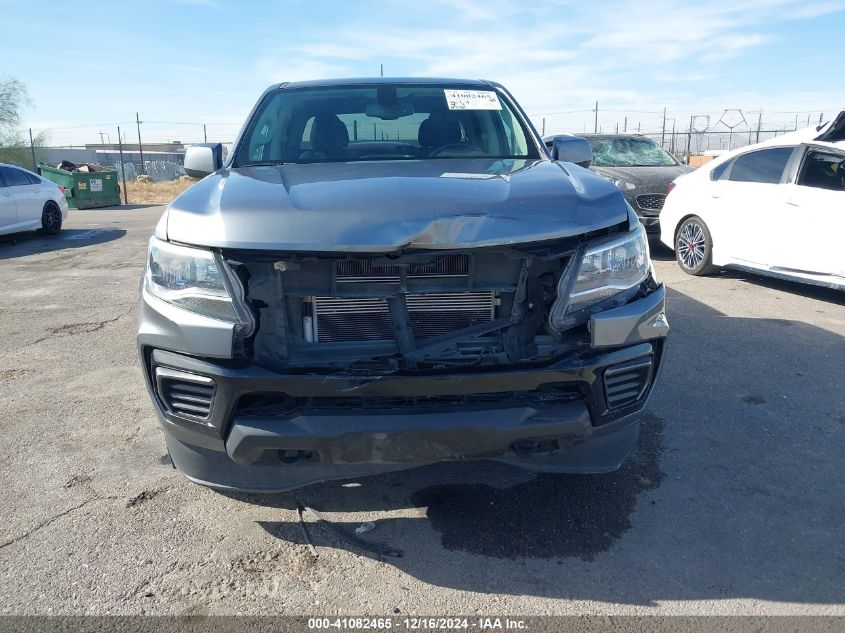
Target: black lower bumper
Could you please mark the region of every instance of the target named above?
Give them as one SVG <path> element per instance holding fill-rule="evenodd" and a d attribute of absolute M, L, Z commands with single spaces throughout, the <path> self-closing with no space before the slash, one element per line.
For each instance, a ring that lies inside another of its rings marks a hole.
<path fill-rule="evenodd" d="M 319 482 L 368 476 L 421 466 L 420 462 L 380 463 L 328 464 L 311 459 L 290 463 L 265 460 L 246 465 L 235 462 L 226 453 L 183 442 L 168 432 L 166 439 L 168 450 L 175 467 L 192 481 L 219 489 L 264 493 L 279 492 Z M 586 441 L 552 452 L 522 456 L 512 452 L 486 459 L 537 472 L 587 474 L 605 473 L 617 470 L 636 446 L 639 433 L 639 422 L 635 414 L 626 419 L 595 430 Z"/>
<path fill-rule="evenodd" d="M 573 356 L 546 367 L 438 375 L 371 376 L 275 373 L 255 366 L 240 367 L 226 361 L 210 361 L 155 349 L 148 357 L 150 385 L 175 466 L 193 480 L 213 486 L 243 490 L 280 490 L 316 481 L 357 476 L 442 461 L 494 459 L 535 470 L 557 472 L 610 472 L 619 466 L 636 443 L 639 413 L 649 396 L 660 365 L 663 343 L 662 339 L 618 349 Z M 214 386 L 207 417 L 184 415 L 168 399 L 175 388 L 167 382 L 184 378 L 201 379 Z M 616 407 L 610 380 L 617 380 L 620 370 L 641 378 L 632 396 Z M 265 412 L 243 405 L 257 394 L 285 394 L 275 409 Z"/>
<path fill-rule="evenodd" d="M 545 446 L 556 449 L 581 443 L 590 437 L 592 428 L 589 413 L 581 401 L 534 409 L 529 406 L 517 408 L 439 411 L 411 413 L 391 412 L 370 415 L 364 421 L 359 413 L 349 415 L 314 412 L 281 419 L 274 417 L 252 417 L 236 419 L 226 443 L 227 454 L 238 464 L 252 464 L 265 458 L 268 452 L 283 451 L 290 456 L 295 452 L 297 456 L 318 454 L 321 463 L 342 464 L 369 463 L 423 463 L 499 456 L 511 450 L 534 452 Z"/>

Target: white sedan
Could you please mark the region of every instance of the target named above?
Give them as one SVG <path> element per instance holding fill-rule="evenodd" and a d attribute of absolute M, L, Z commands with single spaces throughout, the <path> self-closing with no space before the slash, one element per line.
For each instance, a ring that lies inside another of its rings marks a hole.
<path fill-rule="evenodd" d="M 68 206 L 63 190 L 53 182 L 34 173 L 16 166 L 0 163 L 0 235 L 38 229 L 47 234 L 57 234 L 68 215 Z"/>
<path fill-rule="evenodd" d="M 845 229 L 845 111 L 833 121 L 821 127 L 802 130 L 733 151 L 674 181 L 661 213 L 661 241 L 674 250 L 680 267 L 690 275 L 706 275 L 721 266 L 748 270 L 767 275 L 845 290 L 845 249 L 841 246 Z"/>

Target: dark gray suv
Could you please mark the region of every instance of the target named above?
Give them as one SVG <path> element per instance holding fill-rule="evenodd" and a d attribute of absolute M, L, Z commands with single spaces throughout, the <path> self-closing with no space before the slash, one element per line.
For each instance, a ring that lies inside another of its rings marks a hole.
<path fill-rule="evenodd" d="M 440 461 L 491 459 L 538 471 L 592 473 L 616 470 L 636 443 L 641 413 L 660 369 L 668 327 L 664 312 L 664 288 L 654 279 L 644 229 L 618 189 L 605 179 L 570 162 L 589 150 L 583 142 L 554 144 L 552 160 L 522 110 L 503 87 L 492 82 L 430 79 L 370 79 L 288 83 L 272 86 L 261 97 L 224 162 L 220 145 L 193 146 L 185 159 L 189 173 L 207 176 L 168 205 L 150 241 L 147 271 L 142 285 L 137 342 L 150 395 L 163 425 L 173 464 L 192 480 L 219 488 L 271 492 L 322 480 L 354 477 Z"/>

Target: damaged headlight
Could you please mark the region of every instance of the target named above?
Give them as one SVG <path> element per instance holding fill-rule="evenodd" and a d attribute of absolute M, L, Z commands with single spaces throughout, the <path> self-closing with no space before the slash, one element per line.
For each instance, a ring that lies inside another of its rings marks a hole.
<path fill-rule="evenodd" d="M 156 297 L 190 311 L 214 318 L 232 322 L 237 322 L 238 318 L 229 289 L 230 284 L 226 278 L 222 263 L 214 253 L 206 250 L 175 245 L 154 237 L 150 239 L 145 284 L 147 290 Z"/>
<path fill-rule="evenodd" d="M 561 278 L 558 289 L 558 296 L 550 312 L 550 323 L 554 329 L 561 330 L 568 326 L 567 316 L 593 305 L 602 302 L 639 285 L 647 278 L 650 268 L 650 261 L 648 243 L 643 226 L 639 225 L 636 229 L 613 241 L 589 247 L 584 254 L 578 267 L 577 275 L 573 284 L 570 277 L 564 274 Z M 570 282 L 572 287 L 566 288 Z"/>

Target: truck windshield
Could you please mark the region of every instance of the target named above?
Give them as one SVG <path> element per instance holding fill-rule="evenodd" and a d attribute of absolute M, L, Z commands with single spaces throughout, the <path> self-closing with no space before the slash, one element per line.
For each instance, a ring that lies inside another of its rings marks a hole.
<path fill-rule="evenodd" d="M 660 146 L 648 138 L 629 137 L 625 138 L 588 138 L 593 152 L 592 166 L 600 167 L 656 167 L 675 166 L 679 164 L 673 157 Z"/>
<path fill-rule="evenodd" d="M 514 159 L 540 157 L 536 144 L 508 102 L 493 89 L 448 85 L 379 84 L 373 85 L 280 89 L 266 96 L 250 121 L 238 147 L 234 167 L 263 164 L 474 158 Z"/>

